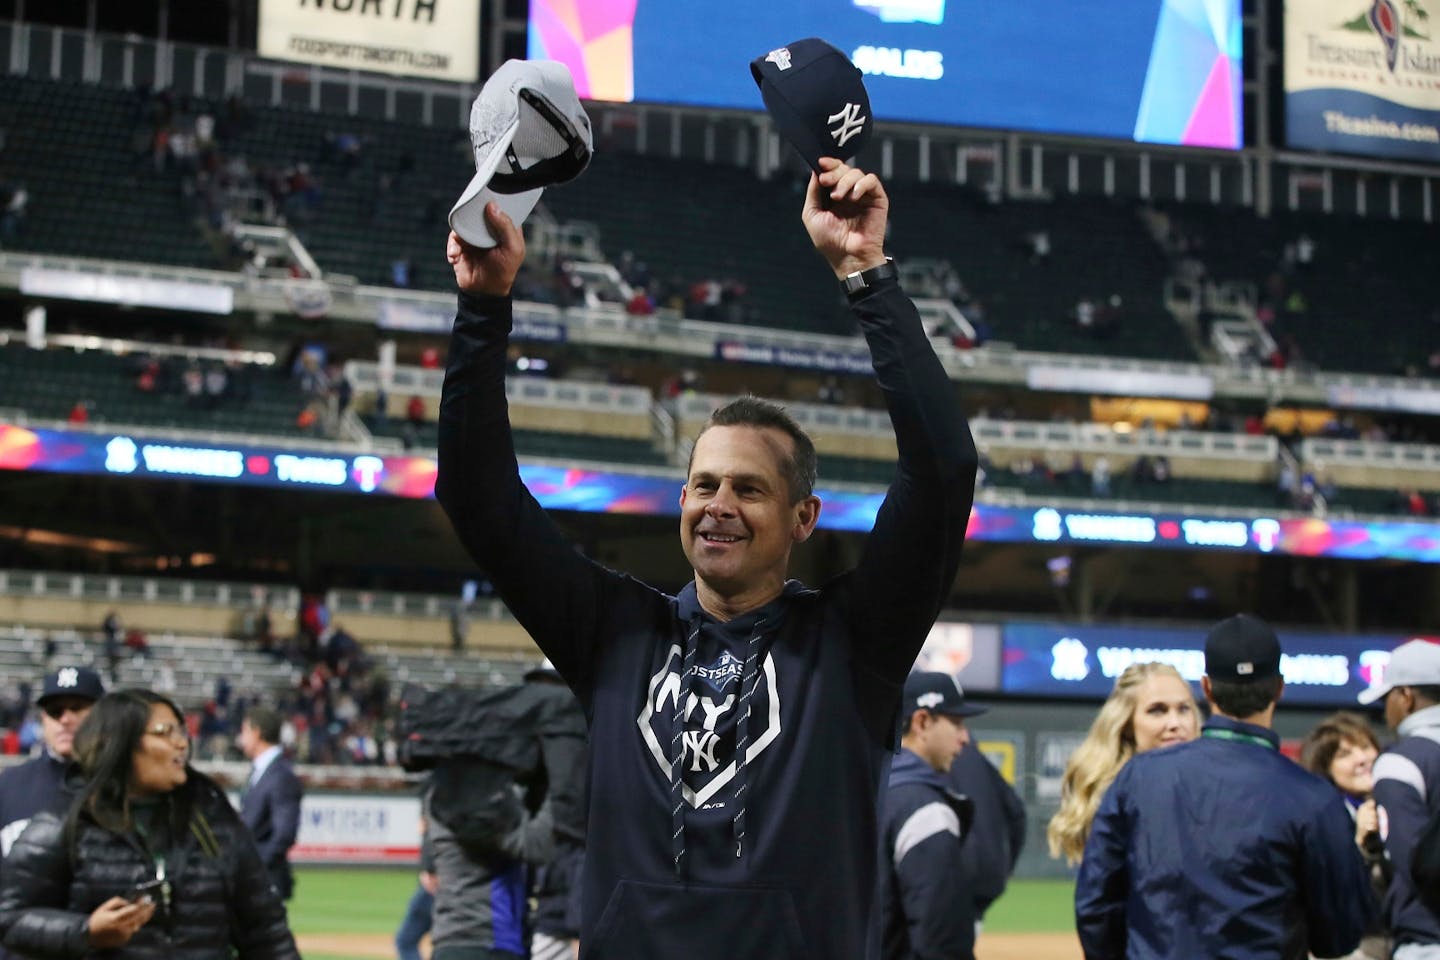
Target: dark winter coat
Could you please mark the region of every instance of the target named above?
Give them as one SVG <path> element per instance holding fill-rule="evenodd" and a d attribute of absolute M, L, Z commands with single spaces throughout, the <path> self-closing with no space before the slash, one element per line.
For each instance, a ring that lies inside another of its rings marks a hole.
<path fill-rule="evenodd" d="M 38 813 L 10 850 L 0 888 L 0 927 L 7 950 L 41 960 L 104 957 L 108 960 L 183 960 L 300 960 L 284 910 L 250 836 L 222 793 L 209 781 L 194 776 L 181 790 L 193 791 L 193 812 L 185 833 L 173 839 L 163 857 L 168 894 L 157 898 L 157 913 L 123 948 L 101 952 L 89 947 L 88 916 L 107 900 L 157 876 L 156 859 L 137 830 L 114 834 L 82 814 L 70 832 L 63 818 L 52 813 Z"/>

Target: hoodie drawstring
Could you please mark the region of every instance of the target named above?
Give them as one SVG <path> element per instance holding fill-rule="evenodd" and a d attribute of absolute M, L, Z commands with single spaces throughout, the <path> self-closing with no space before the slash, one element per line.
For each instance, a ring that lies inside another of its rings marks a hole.
<path fill-rule="evenodd" d="M 684 879 L 683 859 L 686 852 L 685 837 L 683 783 L 682 769 L 684 760 L 683 741 L 685 726 L 685 711 L 691 682 L 702 619 L 697 615 L 691 621 L 689 634 L 683 649 L 679 688 L 672 717 L 671 769 L 672 835 L 672 856 L 677 879 Z"/>
<path fill-rule="evenodd" d="M 738 808 L 733 820 L 733 834 L 736 845 L 736 858 L 741 857 L 745 837 L 748 783 L 746 772 L 750 733 L 751 701 L 759 680 L 758 664 L 762 630 L 766 620 L 763 616 L 756 623 L 749 641 L 740 683 L 739 716 L 737 721 L 735 751 L 735 801 Z"/>

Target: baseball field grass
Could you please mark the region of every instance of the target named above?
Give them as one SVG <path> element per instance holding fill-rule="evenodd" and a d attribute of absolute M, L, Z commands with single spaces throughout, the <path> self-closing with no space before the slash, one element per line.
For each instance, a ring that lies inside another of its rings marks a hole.
<path fill-rule="evenodd" d="M 394 956 L 391 941 L 417 883 L 414 869 L 311 868 L 298 868 L 296 892 L 290 904 L 290 919 L 306 960 L 352 960 Z M 987 913 L 983 942 L 988 936 L 1011 938 L 1017 935 L 1063 935 L 1073 933 L 1073 884 L 1064 880 L 1016 880 Z M 1030 951 L 1031 960 L 1042 960 L 1045 950 Z"/>

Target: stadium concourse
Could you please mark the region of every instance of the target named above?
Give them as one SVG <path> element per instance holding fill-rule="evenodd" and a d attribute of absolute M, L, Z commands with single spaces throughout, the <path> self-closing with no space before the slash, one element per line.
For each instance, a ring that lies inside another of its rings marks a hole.
<path fill-rule="evenodd" d="M 184 706 L 201 766 L 237 790 L 245 771 L 235 739 L 248 706 L 277 706 L 307 786 L 292 920 L 306 957 L 387 956 L 414 879 L 419 800 L 397 761 L 396 717 L 405 684 L 482 690 L 516 684 L 541 654 L 459 545 L 434 497 L 438 408 L 455 291 L 443 254 L 448 206 L 475 169 L 463 126 L 476 83 L 281 63 L 258 53 L 253 23 L 224 35 L 170 3 L 171 27 L 85 4 L 10 4 L 0 29 L 0 762 L 35 752 L 41 722 L 32 702 L 43 673 L 65 662 L 95 665 L 111 683 L 159 689 Z M 1440 619 L 1440 249 L 1434 242 L 1435 165 L 1282 151 L 1255 104 L 1285 99 L 1270 67 L 1234 86 L 1246 110 L 1232 143 L 1195 145 L 1122 134 L 980 119 L 883 124 L 857 164 L 882 173 L 893 204 L 888 248 L 971 421 L 983 462 L 964 560 L 922 657 L 990 710 L 970 724 L 973 744 L 1025 801 L 1025 841 L 1010 891 L 996 903 L 976 947 L 982 960 L 1076 957 L 1071 870 L 1045 848 L 1066 765 L 1117 679 L 1131 663 L 1162 660 L 1197 685 L 1207 624 L 1242 609 L 1275 623 L 1287 653 L 1287 690 L 1274 724 L 1290 757 L 1319 719 L 1379 684 L 1390 651 Z M 756 111 L 596 99 L 594 161 L 576 182 L 549 190 L 525 226 L 529 257 L 519 280 L 506 392 L 524 479 L 586 556 L 675 592 L 692 577 L 675 542 L 678 494 L 694 436 L 719 404 L 746 392 L 781 401 L 816 441 L 823 508 L 816 537 L 795 555 L 794 576 L 819 585 L 855 564 L 896 463 L 886 405 L 845 306 L 795 221 L 807 173 Z M 1279 2 L 1244 17 L 1245 46 L 1279 43 Z M 497 50 L 525 50 L 524 10 L 496 15 Z"/>

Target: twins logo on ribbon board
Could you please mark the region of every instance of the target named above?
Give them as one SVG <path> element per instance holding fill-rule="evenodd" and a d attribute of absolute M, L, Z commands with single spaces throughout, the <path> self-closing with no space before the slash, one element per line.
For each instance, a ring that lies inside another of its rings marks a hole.
<path fill-rule="evenodd" d="M 698 665 L 684 704 L 684 725 L 681 756 L 684 798 L 692 807 L 725 806 L 723 801 L 712 802 L 735 776 L 735 728 L 740 712 L 738 705 L 743 662 L 726 650 L 714 662 Z M 645 705 L 636 721 L 641 735 L 665 779 L 670 777 L 671 761 L 668 752 L 672 737 L 671 720 L 682 688 L 680 668 L 684 658 L 679 644 L 674 644 L 659 670 L 649 680 Z M 751 701 L 750 740 L 746 764 L 753 762 L 781 733 L 780 706 L 774 659 L 768 652 L 761 663 Z"/>

